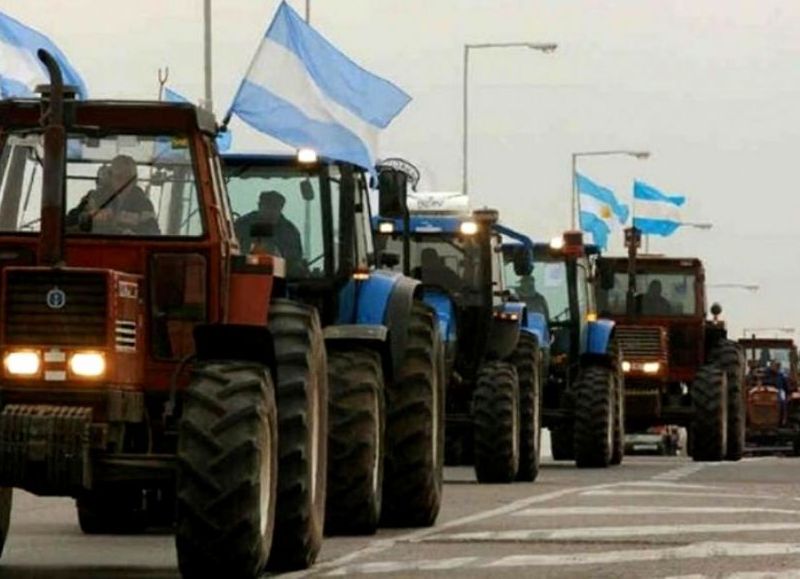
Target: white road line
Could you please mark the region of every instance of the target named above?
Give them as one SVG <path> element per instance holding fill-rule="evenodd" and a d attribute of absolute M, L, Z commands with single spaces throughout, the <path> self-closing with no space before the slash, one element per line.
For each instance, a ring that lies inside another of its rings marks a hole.
<path fill-rule="evenodd" d="M 673 491 L 666 490 L 662 491 L 615 489 L 598 489 L 581 492 L 581 496 L 612 496 L 619 497 L 626 496 L 630 497 L 635 496 L 641 497 L 648 496 L 670 496 L 699 497 L 717 500 L 726 498 L 735 499 L 768 500 L 786 500 L 786 498 L 777 496 L 728 493 L 715 493 Z"/>
<path fill-rule="evenodd" d="M 800 523 L 791 523 L 777 522 L 773 523 L 708 524 L 645 525 L 637 526 L 611 526 L 553 529 L 524 529 L 504 531 L 482 531 L 435 535 L 424 540 L 431 542 L 454 543 L 488 542 L 558 541 L 573 540 L 603 540 L 634 537 L 639 538 L 661 536 L 695 534 L 713 534 L 776 531 L 800 531 Z"/>
<path fill-rule="evenodd" d="M 327 576 L 343 576 L 355 574 L 396 573 L 415 571 L 426 571 L 462 569 L 489 569 L 528 567 L 562 567 L 569 566 L 622 564 L 636 562 L 654 562 L 666 560 L 677 560 L 731 557 L 791 556 L 800 554 L 800 543 L 761 543 L 703 542 L 685 546 L 644 550 L 638 549 L 601 552 L 570 553 L 554 555 L 514 555 L 495 558 L 487 557 L 466 557 L 416 561 L 394 561 L 374 562 L 343 566 L 329 572 Z M 728 575 L 726 579 L 800 579 L 800 570 L 786 570 L 774 573 L 738 573 Z M 671 579 L 706 579 L 702 574 L 677 576 Z"/>
<path fill-rule="evenodd" d="M 623 516 L 632 515 L 686 514 L 725 514 L 764 513 L 800 515 L 800 510 L 760 508 L 754 507 L 681 507 L 620 505 L 618 506 L 596 507 L 587 507 L 583 506 L 573 507 L 535 508 L 526 509 L 513 513 L 512 516 L 519 517 L 548 517 L 581 515 L 579 516 L 619 515 Z"/>
<path fill-rule="evenodd" d="M 711 490 L 724 490 L 726 487 L 719 486 L 673 482 L 658 481 L 652 480 L 642 481 L 621 482 L 618 486 L 623 487 L 648 487 L 661 488 L 684 489 Z"/>
<path fill-rule="evenodd" d="M 507 567 L 589 565 L 687 559 L 715 557 L 748 557 L 794 555 L 800 554 L 800 543 L 748 543 L 704 542 L 687 546 L 659 549 L 580 553 L 557 555 L 519 555 L 503 557 L 484 566 L 488 568 Z"/>

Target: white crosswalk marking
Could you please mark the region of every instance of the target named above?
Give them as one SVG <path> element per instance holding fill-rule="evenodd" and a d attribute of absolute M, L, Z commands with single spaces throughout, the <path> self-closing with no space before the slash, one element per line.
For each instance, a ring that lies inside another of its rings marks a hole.
<path fill-rule="evenodd" d="M 621 497 L 626 496 L 630 497 L 635 496 L 641 497 L 648 496 L 666 496 L 701 497 L 715 500 L 722 499 L 742 499 L 775 500 L 785 500 L 784 497 L 765 495 L 701 492 L 673 490 L 655 490 L 625 489 L 621 488 L 619 489 L 606 489 L 590 490 L 582 492 L 580 496 L 612 496 Z"/>
<path fill-rule="evenodd" d="M 619 506 L 595 507 L 566 507 L 544 508 L 530 508 L 513 513 L 513 516 L 549 517 L 562 516 L 594 516 L 619 515 L 623 516 L 632 515 L 685 514 L 728 514 L 761 513 L 800 515 L 800 510 L 760 508 L 754 507 L 680 507 L 621 505 Z"/>
<path fill-rule="evenodd" d="M 524 529 L 505 531 L 485 531 L 432 535 L 424 541 L 435 542 L 472 542 L 537 541 L 608 539 L 631 537 L 643 538 L 647 536 L 659 536 L 697 534 L 715 534 L 747 532 L 786 531 L 800 530 L 800 523 L 780 523 L 706 524 L 691 524 L 593 527 L 552 529 Z"/>

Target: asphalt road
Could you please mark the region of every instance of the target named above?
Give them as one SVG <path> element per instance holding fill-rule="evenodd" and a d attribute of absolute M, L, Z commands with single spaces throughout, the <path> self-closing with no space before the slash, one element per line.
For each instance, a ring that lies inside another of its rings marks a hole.
<path fill-rule="evenodd" d="M 697 464 L 683 458 L 627 457 L 623 466 L 605 470 L 578 470 L 568 464 L 546 461 L 537 483 L 507 485 L 476 485 L 471 468 L 448 468 L 445 501 L 438 526 L 422 530 L 386 530 L 373 537 L 327 539 L 318 564 L 310 571 L 295 573 L 293 577 L 371 575 L 410 577 L 667 577 L 800 578 L 800 459 L 761 456 L 737 463 Z M 61 499 L 44 499 L 16 492 L 11 533 L 0 567 L 0 578 L 122 578 L 149 579 L 178 577 L 171 535 L 86 537 L 79 531 L 72 501 Z"/>

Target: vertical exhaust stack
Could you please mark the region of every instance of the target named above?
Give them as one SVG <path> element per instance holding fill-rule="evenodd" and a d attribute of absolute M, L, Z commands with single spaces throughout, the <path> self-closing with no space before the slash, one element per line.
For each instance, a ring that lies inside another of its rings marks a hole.
<path fill-rule="evenodd" d="M 47 50 L 39 49 L 37 55 L 46 68 L 50 79 L 49 96 L 46 92 L 42 96 L 42 123 L 44 127 L 44 157 L 42 203 L 41 212 L 41 232 L 39 250 L 39 265 L 58 266 L 64 263 L 64 217 L 66 157 L 66 131 L 64 123 L 64 89 L 62 73 L 54 57 Z"/>

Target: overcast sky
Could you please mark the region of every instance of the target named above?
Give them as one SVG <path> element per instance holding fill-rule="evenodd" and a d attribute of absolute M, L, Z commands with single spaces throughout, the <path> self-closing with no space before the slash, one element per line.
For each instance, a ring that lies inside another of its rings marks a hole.
<path fill-rule="evenodd" d="M 384 155 L 402 155 L 418 164 L 424 174 L 423 189 L 458 190 L 461 182 L 462 53 L 465 42 L 555 41 L 560 48 L 551 56 L 524 49 L 473 51 L 470 68 L 470 189 L 474 204 L 498 207 L 505 222 L 545 240 L 569 226 L 570 164 L 572 151 L 621 148 L 648 149 L 653 155 L 647 162 L 627 158 L 582 160 L 580 171 L 630 201 L 632 180 L 638 177 L 665 191 L 688 196 L 684 219 L 715 224 L 712 231 L 684 230 L 667 239 L 651 239 L 651 250 L 674 255 L 697 255 L 706 261 L 709 283 L 757 283 L 760 292 L 709 288 L 710 298 L 722 302 L 731 329 L 739 336 L 743 327 L 800 326 L 800 271 L 798 260 L 797 148 L 800 131 L 800 1 L 779 0 L 312 0 L 311 23 L 358 63 L 399 85 L 415 99 L 385 132 L 381 149 Z M 157 69 L 170 66 L 170 86 L 194 101 L 202 97 L 202 0 L 3 0 L 4 11 L 50 36 L 66 53 L 84 77 L 92 97 L 154 97 L 157 93 Z M 214 101 L 216 114 L 222 117 L 279 1 L 275 0 L 214 0 Z M 234 146 L 240 150 L 274 149 L 276 144 L 233 122 Z M 620 233 L 612 244 L 612 252 L 621 252 Z M 293 0 L 292 5 L 303 14 L 304 0 Z"/>

